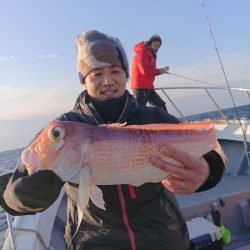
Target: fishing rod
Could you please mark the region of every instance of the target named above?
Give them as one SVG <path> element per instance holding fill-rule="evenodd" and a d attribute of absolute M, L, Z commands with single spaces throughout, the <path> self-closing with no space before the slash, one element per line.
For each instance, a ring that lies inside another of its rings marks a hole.
<path fill-rule="evenodd" d="M 168 71 L 167 73 L 174 76 L 185 79 L 193 81 L 200 83 L 206 84 L 211 86 L 220 87 L 218 85 L 204 81 L 199 80 L 192 78 L 191 78 L 184 76 L 172 73 Z"/>
<path fill-rule="evenodd" d="M 209 31 L 212 38 L 213 44 L 216 51 L 217 56 L 220 63 L 221 69 L 223 73 L 227 86 L 233 105 L 236 115 L 242 131 L 244 140 L 243 140 L 246 153 L 246 157 L 248 162 L 248 166 L 250 167 L 250 161 L 248 151 L 249 153 L 249 148 L 247 142 L 246 134 L 242 124 L 238 110 L 236 105 L 234 99 L 226 73 L 224 69 L 224 68 L 220 55 L 213 33 L 212 29 L 206 10 L 205 5 L 203 0 L 200 0 L 203 11 L 204 17 L 207 22 Z"/>

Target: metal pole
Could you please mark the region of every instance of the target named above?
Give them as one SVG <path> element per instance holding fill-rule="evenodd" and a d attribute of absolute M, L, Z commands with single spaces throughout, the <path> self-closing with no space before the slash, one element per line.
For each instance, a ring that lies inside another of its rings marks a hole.
<path fill-rule="evenodd" d="M 205 90 L 207 94 L 217 108 L 218 112 L 221 114 L 222 118 L 226 120 L 228 123 L 227 119 L 223 113 L 219 106 L 216 102 L 215 100 L 210 93 L 206 87 Z"/>
<path fill-rule="evenodd" d="M 206 11 L 205 5 L 203 1 L 204 0 L 201 0 L 201 5 L 203 9 L 204 16 L 207 22 L 210 34 L 212 38 L 214 46 L 215 51 L 216 49 L 217 56 L 221 66 L 221 69 L 223 73 L 226 83 L 235 111 L 237 116 L 238 121 L 242 131 L 243 136 L 243 140 L 246 154 L 248 165 L 250 168 L 250 159 L 248 153 L 248 146 L 247 141 L 246 134 L 243 127 L 242 122 L 239 115 L 238 110 L 235 103 L 229 83 L 227 77 L 220 55 L 213 33 Z"/>
<path fill-rule="evenodd" d="M 10 239 L 12 248 L 13 250 L 17 250 L 15 235 L 15 230 L 13 225 L 12 216 L 6 212 L 6 215 L 8 227 L 10 235 Z M 14 171 L 17 169 L 20 163 L 21 159 L 20 158 L 16 165 Z"/>
<path fill-rule="evenodd" d="M 250 98 L 250 94 L 249 91 L 246 90 L 246 92 L 249 98 Z"/>
<path fill-rule="evenodd" d="M 178 108 L 167 94 L 164 89 L 161 89 L 166 98 L 167 98 L 174 107 L 179 114 L 185 122 L 186 121 L 188 120 L 186 118 Z"/>
<path fill-rule="evenodd" d="M 12 220 L 12 216 L 6 212 L 6 216 L 9 230 L 11 245 L 13 250 L 17 250 L 16 242 L 15 237 L 15 232 Z"/>

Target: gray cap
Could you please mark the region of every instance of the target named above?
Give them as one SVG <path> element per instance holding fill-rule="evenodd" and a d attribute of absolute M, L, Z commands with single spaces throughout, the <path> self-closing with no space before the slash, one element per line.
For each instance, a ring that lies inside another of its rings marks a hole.
<path fill-rule="evenodd" d="M 87 75 L 91 70 L 107 66 L 120 66 L 126 73 L 127 78 L 129 78 L 129 69 L 128 60 L 124 49 L 119 39 L 110 36 L 95 30 L 91 30 L 85 32 L 78 35 L 76 39 L 77 51 L 77 65 L 80 79 L 81 83 L 83 83 Z"/>

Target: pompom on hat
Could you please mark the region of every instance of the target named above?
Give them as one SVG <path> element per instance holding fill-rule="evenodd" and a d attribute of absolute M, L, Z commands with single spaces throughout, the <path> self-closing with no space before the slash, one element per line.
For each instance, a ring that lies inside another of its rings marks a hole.
<path fill-rule="evenodd" d="M 110 36 L 95 30 L 92 30 L 79 34 L 76 39 L 77 53 L 77 64 L 80 80 L 83 84 L 87 75 L 91 70 L 107 66 L 119 66 L 125 71 L 127 79 L 129 76 L 129 69 L 128 60 L 124 49 L 119 39 Z"/>

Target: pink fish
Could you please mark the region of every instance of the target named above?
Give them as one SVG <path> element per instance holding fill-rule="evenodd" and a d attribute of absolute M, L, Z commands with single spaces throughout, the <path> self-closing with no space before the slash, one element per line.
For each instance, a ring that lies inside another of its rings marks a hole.
<path fill-rule="evenodd" d="M 47 169 L 54 171 L 62 180 L 79 184 L 79 189 L 78 198 L 81 210 L 85 208 L 89 195 L 89 189 L 91 185 L 131 184 L 138 186 L 148 182 L 159 182 L 168 176 L 168 173 L 151 165 L 149 162 L 150 156 L 159 156 L 168 161 L 175 161 L 160 154 L 159 149 L 162 146 L 168 144 L 180 150 L 186 151 L 198 158 L 210 151 L 217 148 L 219 144 L 217 140 L 213 121 L 194 123 L 165 124 L 132 125 L 128 126 L 116 125 L 95 126 L 77 122 L 61 121 L 54 121 L 47 126 L 22 153 L 22 161 L 26 166 L 29 174 L 42 170 Z"/>
<path fill-rule="evenodd" d="M 77 122 L 61 121 L 54 121 L 49 124 L 35 139 L 28 148 L 23 151 L 22 156 L 22 161 L 27 167 L 29 174 L 45 169 L 54 171 L 60 177 L 65 181 L 73 181 L 79 177 L 80 170 L 85 169 L 85 172 L 89 174 L 90 183 L 94 185 L 131 184 L 138 186 L 147 182 L 158 182 L 165 178 L 169 174 L 150 165 L 149 159 L 152 155 L 161 157 L 166 160 L 171 161 L 159 153 L 159 148 L 164 145 L 168 144 L 181 150 L 188 152 L 196 157 L 200 157 L 218 146 L 213 121 L 194 123 L 165 124 L 132 125 L 128 126 L 116 125 L 95 126 Z"/>

